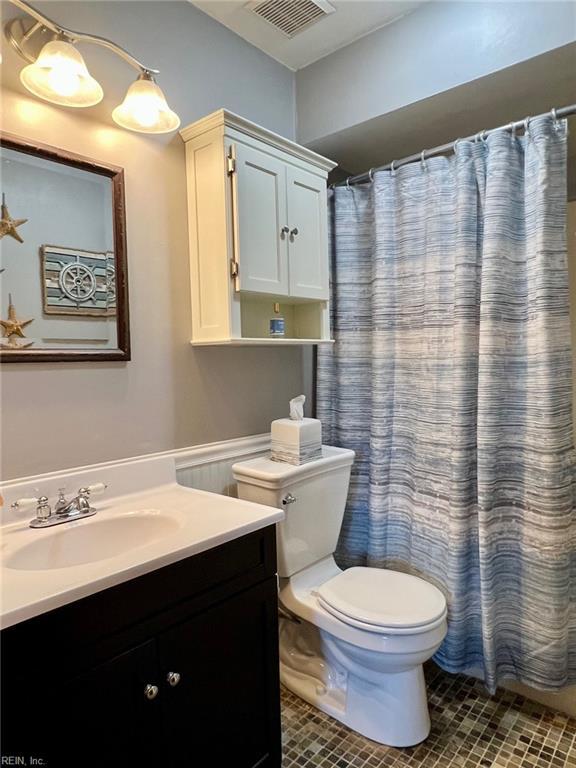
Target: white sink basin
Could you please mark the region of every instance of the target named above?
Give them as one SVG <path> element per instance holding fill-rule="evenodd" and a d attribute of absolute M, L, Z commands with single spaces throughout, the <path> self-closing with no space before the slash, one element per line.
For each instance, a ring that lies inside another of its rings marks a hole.
<path fill-rule="evenodd" d="M 155 510 L 145 510 L 108 518 L 91 520 L 89 524 L 77 523 L 66 524 L 53 529 L 41 538 L 31 541 L 13 552 L 6 560 L 5 567 L 20 570 L 44 570 L 65 568 L 104 560 L 151 543 L 176 532 L 180 526 L 176 520 Z"/>
<path fill-rule="evenodd" d="M 202 552 L 279 521 L 285 516 L 280 510 L 178 485 L 173 456 L 152 456 L 8 482 L 0 484 L 0 626 L 4 628 Z M 105 481 L 117 494 L 112 496 L 111 491 L 95 500 L 96 515 L 44 529 L 28 527 L 31 512 L 14 509 L 11 504 L 18 499 L 45 495 L 54 500 L 59 487 L 79 488 Z"/>

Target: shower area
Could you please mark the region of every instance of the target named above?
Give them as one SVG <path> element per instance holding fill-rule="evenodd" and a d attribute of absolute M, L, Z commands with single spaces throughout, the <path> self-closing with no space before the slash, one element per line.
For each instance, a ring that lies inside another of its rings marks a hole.
<path fill-rule="evenodd" d="M 335 141 L 350 170 L 333 179 L 329 200 L 331 220 L 331 284 L 333 345 L 320 347 L 313 361 L 316 416 L 322 420 L 325 443 L 353 449 L 357 455 L 336 559 L 341 567 L 363 565 L 399 570 L 425 578 L 443 590 L 449 606 L 449 634 L 433 660 L 444 670 L 478 677 L 491 693 L 505 687 L 576 716 L 576 471 L 573 416 L 576 388 L 572 353 L 576 338 L 576 106 L 568 88 L 553 105 L 544 90 L 532 94 L 530 115 L 521 118 L 522 98 L 484 110 L 481 124 L 455 111 L 429 127 L 439 146 L 432 146 L 424 124 L 408 125 L 402 140 L 399 116 L 346 131 Z M 564 63 L 576 62 L 572 49 Z"/>

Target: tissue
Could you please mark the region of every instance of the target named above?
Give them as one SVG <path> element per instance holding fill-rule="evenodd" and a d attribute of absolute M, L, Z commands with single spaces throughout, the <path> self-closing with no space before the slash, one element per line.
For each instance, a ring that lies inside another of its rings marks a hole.
<path fill-rule="evenodd" d="M 291 400 L 289 406 L 290 417 L 273 421 L 271 425 L 272 460 L 297 465 L 303 464 L 317 459 L 322 458 L 322 432 L 321 423 L 319 419 L 304 418 L 304 410 L 305 396 L 301 395 Z"/>
<path fill-rule="evenodd" d="M 289 407 L 291 420 L 296 420 L 300 421 L 304 419 L 304 404 L 306 399 L 305 395 L 300 395 L 290 400 Z"/>

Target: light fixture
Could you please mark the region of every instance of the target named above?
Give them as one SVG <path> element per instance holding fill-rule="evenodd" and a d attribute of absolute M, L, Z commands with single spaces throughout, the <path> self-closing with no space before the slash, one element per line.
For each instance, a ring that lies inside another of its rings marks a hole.
<path fill-rule="evenodd" d="M 35 62 L 25 67 L 20 74 L 20 79 L 23 85 L 36 96 L 56 104 L 73 107 L 88 107 L 99 103 L 103 97 L 103 91 L 100 85 L 89 73 L 83 58 L 77 49 L 69 41 L 56 39 L 45 44 Z"/>
<path fill-rule="evenodd" d="M 19 54 L 29 64 L 20 72 L 20 79 L 24 86 L 36 96 L 56 104 L 71 107 L 86 107 L 95 105 L 103 99 L 103 91 L 100 85 L 90 74 L 82 56 L 75 46 L 76 43 L 91 43 L 111 50 L 139 72 L 139 77 L 128 89 L 123 103 L 113 110 L 113 119 L 117 124 L 127 129 L 147 133 L 166 133 L 177 129 L 180 124 L 179 117 L 169 108 L 164 94 L 153 78 L 159 71 L 144 65 L 119 45 L 103 37 L 70 30 L 57 24 L 23 0 L 9 0 L 28 15 L 8 20 L 5 29 L 7 38 Z"/>
<path fill-rule="evenodd" d="M 112 117 L 117 124 L 127 129 L 145 133 L 166 133 L 177 129 L 181 123 L 177 114 L 170 109 L 162 91 L 155 81 L 151 73 L 145 71 L 130 86 L 122 103 L 113 110 Z"/>

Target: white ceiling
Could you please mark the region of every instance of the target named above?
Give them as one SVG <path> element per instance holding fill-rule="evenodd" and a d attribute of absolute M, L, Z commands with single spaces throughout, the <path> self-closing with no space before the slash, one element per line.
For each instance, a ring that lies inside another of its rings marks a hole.
<path fill-rule="evenodd" d="M 247 0 L 190 0 L 194 5 L 267 54 L 291 69 L 298 70 L 371 32 L 392 22 L 422 5 L 427 0 L 328 0 L 336 8 L 334 12 L 290 39 L 247 8 Z"/>

